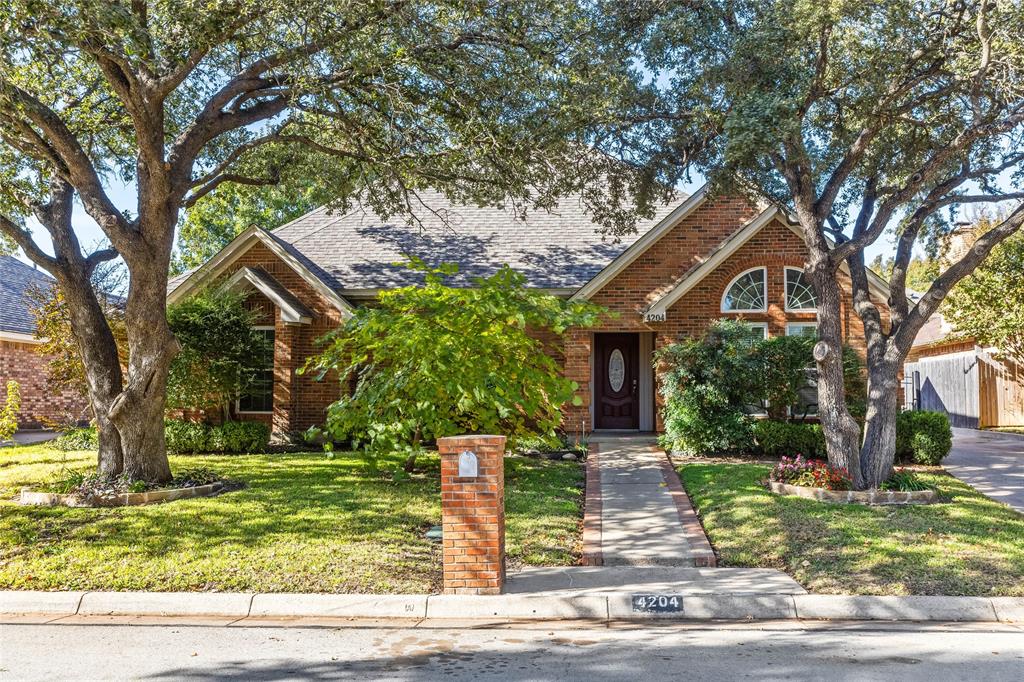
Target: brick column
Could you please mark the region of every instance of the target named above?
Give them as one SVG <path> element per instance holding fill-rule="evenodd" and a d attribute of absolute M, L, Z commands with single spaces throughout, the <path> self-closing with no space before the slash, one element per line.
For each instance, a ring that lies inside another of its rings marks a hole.
<path fill-rule="evenodd" d="M 438 447 L 441 457 L 441 479 L 443 546 L 443 574 L 444 592 L 448 594 L 500 594 L 504 591 L 505 573 L 504 459 L 505 436 L 474 435 L 438 439 Z M 477 475 L 473 477 L 460 477 L 460 458 L 467 452 L 476 456 Z"/>

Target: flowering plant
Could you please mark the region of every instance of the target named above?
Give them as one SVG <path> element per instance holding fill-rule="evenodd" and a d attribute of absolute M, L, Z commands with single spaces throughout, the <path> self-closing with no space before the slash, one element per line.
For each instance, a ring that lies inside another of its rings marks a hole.
<path fill-rule="evenodd" d="M 799 455 L 794 458 L 783 456 L 771 471 L 769 475 L 769 481 L 785 483 L 798 486 L 815 487 L 830 490 L 849 490 L 852 486 L 852 480 L 846 468 L 835 468 L 822 461 L 806 459 Z"/>

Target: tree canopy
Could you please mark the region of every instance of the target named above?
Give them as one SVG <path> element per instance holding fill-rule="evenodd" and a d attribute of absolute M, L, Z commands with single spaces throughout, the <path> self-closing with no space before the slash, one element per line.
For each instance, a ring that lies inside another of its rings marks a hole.
<path fill-rule="evenodd" d="M 420 208 L 416 192 L 429 185 L 460 201 L 550 207 L 557 197 L 575 190 L 610 223 L 627 224 L 636 211 L 648 209 L 654 193 L 641 193 L 638 208 L 631 201 L 644 184 L 643 173 L 587 146 L 630 80 L 620 56 L 593 40 L 591 5 L 566 0 L 187 0 L 171 3 L 141 0 L 13 0 L 0 7 L 0 231 L 56 277 L 67 300 L 89 378 L 91 402 L 100 419 L 100 464 L 105 473 L 156 481 L 170 478 L 162 427 L 167 372 L 178 347 L 166 323 L 164 298 L 174 236 L 183 210 L 198 209 L 228 185 L 259 187 L 315 183 L 339 204 L 357 197 L 384 215 Z M 128 361 L 122 372 L 112 335 L 87 282 L 97 264 L 121 255 L 132 276 L 125 307 Z M 100 225 L 112 247 L 84 252 L 70 218 L 75 201 Z M 31 215 L 42 224 L 55 244 L 52 256 L 36 245 L 24 221 Z M 109 190 L 114 179 L 136 189 L 132 206 L 117 206 Z M 228 221 L 220 229 L 219 242 L 238 225 Z"/>

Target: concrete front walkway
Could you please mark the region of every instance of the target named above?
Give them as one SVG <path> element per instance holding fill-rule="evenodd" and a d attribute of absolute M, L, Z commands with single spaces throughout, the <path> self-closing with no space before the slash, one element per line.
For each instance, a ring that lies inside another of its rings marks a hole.
<path fill-rule="evenodd" d="M 656 447 L 654 439 L 647 436 L 597 436 L 590 441 L 597 447 L 587 464 L 592 473 L 596 465 L 599 482 L 598 490 L 588 490 L 588 496 L 597 493 L 598 500 L 588 499 L 587 515 L 593 517 L 597 507 L 600 515 L 600 562 L 604 566 L 714 566 L 714 556 L 686 495 L 665 453 Z"/>
<path fill-rule="evenodd" d="M 954 428 L 953 448 L 950 455 L 943 461 L 943 466 L 950 473 L 992 499 L 1005 503 L 1024 514 L 1024 436 L 972 429 Z"/>

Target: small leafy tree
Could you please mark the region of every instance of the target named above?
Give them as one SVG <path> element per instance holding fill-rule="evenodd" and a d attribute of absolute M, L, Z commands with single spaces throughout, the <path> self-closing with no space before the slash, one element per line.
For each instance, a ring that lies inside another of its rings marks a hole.
<path fill-rule="evenodd" d="M 424 284 L 380 293 L 377 305 L 360 308 L 338 331 L 332 333 L 322 354 L 310 363 L 323 374 L 332 369 L 342 377 L 354 377 L 354 390 L 329 407 L 325 429 L 327 437 L 338 442 L 350 441 L 371 451 L 407 451 L 406 470 L 411 470 L 423 442 L 474 431 L 505 434 L 511 441 L 539 432 L 552 437 L 561 420 L 560 406 L 568 402 L 581 403 L 574 393 L 579 385 L 563 377 L 550 349 L 530 331 L 564 332 L 569 326 L 586 326 L 595 323 L 601 310 L 589 303 L 571 302 L 526 288 L 524 277 L 506 266 L 490 277 L 474 279 L 474 288 L 447 287 L 444 280 L 458 269 L 451 264 L 432 269 L 415 259 L 410 266 L 426 274 Z"/>
<path fill-rule="evenodd" d="M 208 288 L 201 293 L 168 308 L 168 323 L 182 349 L 171 364 L 168 380 L 167 407 L 220 411 L 226 421 L 230 418 L 229 403 L 248 389 L 262 365 L 261 361 L 271 350 L 265 336 L 255 329 L 256 315 L 246 308 L 242 295 Z"/>
<path fill-rule="evenodd" d="M 995 248 L 987 260 L 970 276 L 961 281 L 948 297 L 943 312 L 946 320 L 953 325 L 957 333 L 974 338 L 979 344 L 997 347 L 1001 355 L 1020 365 L 1024 365 L 1024 236 L 1014 236 Z"/>
<path fill-rule="evenodd" d="M 17 415 L 21 405 L 19 384 L 13 380 L 6 383 L 6 399 L 3 407 L 0 411 L 0 442 L 10 440 L 14 435 L 18 428 Z"/>

